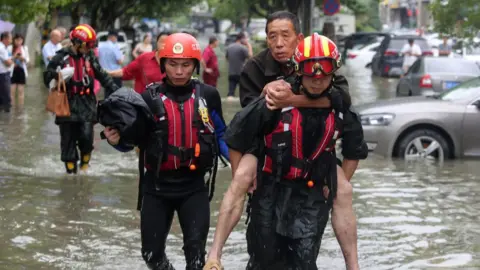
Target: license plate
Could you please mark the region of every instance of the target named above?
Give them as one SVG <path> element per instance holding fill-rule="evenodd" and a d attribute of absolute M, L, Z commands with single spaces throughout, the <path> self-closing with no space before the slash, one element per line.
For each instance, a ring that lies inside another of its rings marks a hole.
<path fill-rule="evenodd" d="M 449 89 L 454 87 L 458 85 L 460 83 L 458 82 L 457 82 L 448 81 L 444 82 L 444 89 Z"/>

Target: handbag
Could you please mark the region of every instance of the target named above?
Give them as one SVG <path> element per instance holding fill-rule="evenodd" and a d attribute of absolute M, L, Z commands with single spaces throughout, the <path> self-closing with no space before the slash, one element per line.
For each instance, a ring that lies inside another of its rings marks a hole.
<path fill-rule="evenodd" d="M 58 117 L 67 117 L 71 115 L 70 110 L 68 98 L 66 90 L 66 84 L 60 71 L 58 74 L 58 81 L 56 89 L 52 88 L 48 96 L 46 110 L 53 113 Z"/>

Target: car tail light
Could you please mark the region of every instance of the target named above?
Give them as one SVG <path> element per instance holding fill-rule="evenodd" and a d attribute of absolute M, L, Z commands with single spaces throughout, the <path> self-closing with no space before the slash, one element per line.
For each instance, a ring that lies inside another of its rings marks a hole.
<path fill-rule="evenodd" d="M 387 50 L 384 52 L 384 56 L 397 56 L 398 54 L 398 52 L 396 51 L 391 50 Z"/>
<path fill-rule="evenodd" d="M 421 54 L 423 54 L 423 56 L 433 56 L 433 52 L 431 51 L 425 51 Z"/>
<path fill-rule="evenodd" d="M 349 53 L 347 57 L 350 59 L 353 59 L 357 57 L 357 55 L 355 54 Z"/>
<path fill-rule="evenodd" d="M 427 74 L 423 76 L 420 81 L 420 88 L 432 88 L 432 80 L 430 75 L 428 74 Z"/>

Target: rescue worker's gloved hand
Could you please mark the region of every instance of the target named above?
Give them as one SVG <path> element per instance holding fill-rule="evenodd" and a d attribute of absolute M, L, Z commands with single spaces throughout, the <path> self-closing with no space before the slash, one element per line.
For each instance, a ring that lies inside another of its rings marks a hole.
<path fill-rule="evenodd" d="M 222 270 L 224 269 L 219 260 L 213 259 L 208 259 L 203 269 L 204 270 Z"/>
<path fill-rule="evenodd" d="M 108 142 L 113 146 L 117 145 L 119 143 L 120 139 L 120 135 L 117 130 L 111 127 L 106 127 L 104 131 L 104 134 L 107 139 Z"/>

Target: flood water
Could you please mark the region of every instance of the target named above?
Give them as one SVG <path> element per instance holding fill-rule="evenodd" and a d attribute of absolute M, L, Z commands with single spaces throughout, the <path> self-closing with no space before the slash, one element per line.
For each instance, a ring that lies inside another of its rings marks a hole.
<path fill-rule="evenodd" d="M 99 138 L 100 126 L 96 126 L 96 140 L 91 169 L 87 175 L 65 176 L 63 165 L 60 161 L 58 129 L 52 116 L 45 112 L 44 107 L 47 94 L 44 88 L 39 86 L 42 70 L 34 69 L 29 77 L 24 110 L 14 109 L 10 114 L 0 113 L 0 269 L 147 269 L 140 255 L 139 214 L 136 210 L 137 184 L 136 153 L 119 153 Z M 352 180 L 354 187 L 354 205 L 358 220 L 358 240 L 361 269 L 480 269 L 480 163 L 474 160 L 445 162 L 441 167 L 422 163 L 409 163 L 371 156 L 363 161 Z M 353 99 L 356 104 L 390 97 L 394 95 L 397 80 L 374 78 L 363 66 L 343 69 L 349 80 Z M 245 269 L 247 259 L 244 217 L 227 241 L 222 260 L 226 270 Z M 328 224 L 318 260 L 319 269 L 345 269 L 341 252 L 330 225 Z M 184 269 L 181 231 L 178 223 L 175 219 L 168 240 L 167 254 L 177 269 Z M 211 243 L 219 204 L 231 178 L 229 169 L 221 169 L 219 173 L 215 198 L 212 203 L 211 231 L 208 247 Z M 224 101 L 224 116 L 228 122 L 240 108 L 238 102 Z M 220 83 L 222 96 L 227 96 L 226 76 L 223 72 Z"/>

